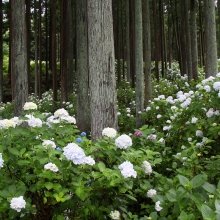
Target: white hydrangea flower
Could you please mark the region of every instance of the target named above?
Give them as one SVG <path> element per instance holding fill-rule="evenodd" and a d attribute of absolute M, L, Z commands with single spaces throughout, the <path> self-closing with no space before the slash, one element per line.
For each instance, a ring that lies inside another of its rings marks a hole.
<path fill-rule="evenodd" d="M 90 156 L 86 156 L 88 157 L 85 157 L 84 162 L 84 164 L 89 164 L 87 165 L 93 166 L 95 164 L 95 160 Z"/>
<path fill-rule="evenodd" d="M 119 164 L 118 168 L 120 169 L 121 173 L 122 174 L 124 178 L 132 177 L 136 178 L 137 174 L 137 173 L 133 168 L 133 164 L 132 164 L 128 161 L 123 162 L 120 166 Z"/>
<path fill-rule="evenodd" d="M 157 211 L 161 211 L 162 209 L 162 207 L 160 205 L 160 201 L 157 201 L 155 204 L 155 210 Z"/>
<path fill-rule="evenodd" d="M 218 82 L 214 82 L 213 85 L 213 87 L 216 91 L 220 91 L 220 82 L 216 81 Z"/>
<path fill-rule="evenodd" d="M 49 140 L 44 140 L 42 144 L 45 148 L 50 148 L 48 147 L 55 149 L 56 147 L 56 145 L 53 141 Z"/>
<path fill-rule="evenodd" d="M 67 123 L 74 124 L 76 124 L 76 119 L 74 117 L 70 116 L 61 116 L 60 119 L 63 120 L 67 121 Z"/>
<path fill-rule="evenodd" d="M 0 120 L 0 128 L 3 129 L 9 129 L 7 128 L 11 127 L 15 128 L 15 124 L 16 125 L 14 121 L 13 120 L 3 119 L 4 120 Z"/>
<path fill-rule="evenodd" d="M 164 144 L 165 144 L 165 139 L 163 138 L 161 138 L 157 141 Z"/>
<path fill-rule="evenodd" d="M 132 146 L 132 140 L 128 135 L 124 134 L 120 136 L 116 139 L 115 140 L 115 144 L 118 148 L 123 149 L 125 149 L 131 146 Z"/>
<path fill-rule="evenodd" d="M 110 215 L 111 219 L 115 220 L 119 220 L 120 218 L 120 212 L 116 210 L 115 211 L 111 211 Z"/>
<path fill-rule="evenodd" d="M 196 123 L 198 120 L 198 118 L 194 117 L 193 117 L 191 121 L 191 123 Z"/>
<path fill-rule="evenodd" d="M 150 175 L 152 173 L 152 169 L 151 164 L 147 161 L 143 161 L 142 166 L 143 167 L 146 174 Z"/>
<path fill-rule="evenodd" d="M 197 130 L 196 133 L 197 138 L 198 137 L 202 137 L 203 136 L 203 132 L 201 130 Z"/>
<path fill-rule="evenodd" d="M 171 124 L 170 126 L 164 126 L 163 129 L 165 132 L 167 130 L 168 131 L 172 128 Z"/>
<path fill-rule="evenodd" d="M 2 153 L 0 153 L 0 168 L 2 168 L 4 163 L 4 161 L 2 157 Z"/>
<path fill-rule="evenodd" d="M 181 105 L 182 108 L 185 108 L 191 104 L 191 98 L 187 98 Z"/>
<path fill-rule="evenodd" d="M 146 112 L 151 110 L 151 107 L 148 106 L 146 109 Z"/>
<path fill-rule="evenodd" d="M 209 85 L 205 85 L 204 88 L 204 89 L 206 92 L 210 92 L 211 91 L 211 87 Z"/>
<path fill-rule="evenodd" d="M 212 117 L 214 114 L 214 110 L 215 109 L 211 108 L 206 112 L 206 116 L 208 117 Z"/>
<path fill-rule="evenodd" d="M 104 128 L 102 132 L 102 135 L 105 136 L 110 137 L 108 138 L 113 138 L 117 135 L 117 131 L 113 128 L 112 128 L 106 127 L 108 128 Z"/>
<path fill-rule="evenodd" d="M 37 109 L 37 105 L 35 103 L 31 102 L 26 102 L 24 105 L 23 109 L 26 110 L 36 110 Z"/>
<path fill-rule="evenodd" d="M 58 118 L 53 117 L 55 116 L 51 116 L 47 118 L 47 122 L 49 123 L 53 123 L 56 124 L 60 123 L 60 119 Z"/>
<path fill-rule="evenodd" d="M 42 127 L 42 123 L 43 124 L 41 120 L 42 119 L 36 118 L 33 116 L 28 120 L 27 121 L 29 126 L 32 127 Z"/>
<path fill-rule="evenodd" d="M 23 196 L 19 196 L 21 197 L 16 197 L 12 198 L 12 200 L 10 202 L 10 208 L 16 210 L 18 212 L 20 212 L 22 208 L 25 208 L 26 204 L 26 202 L 23 198 Z"/>
<path fill-rule="evenodd" d="M 188 142 L 191 142 L 192 140 L 192 138 L 190 136 L 188 139 Z"/>
<path fill-rule="evenodd" d="M 63 148 L 64 153 L 63 153 L 65 157 L 69 160 L 70 160 L 76 165 L 80 164 L 84 164 L 85 162 L 85 158 L 86 156 L 82 148 L 77 145 L 78 144 L 73 143 L 69 143 L 66 147 Z"/>
<path fill-rule="evenodd" d="M 54 172 L 57 172 L 58 171 L 58 167 L 54 164 L 50 162 L 50 163 L 45 164 L 44 167 L 45 170 L 50 170 Z"/>
<path fill-rule="evenodd" d="M 151 189 L 147 191 L 147 197 L 151 198 L 158 193 L 157 192 L 155 189 Z"/>
<path fill-rule="evenodd" d="M 58 110 L 54 112 L 54 117 L 56 118 L 60 117 L 58 118 L 65 117 L 69 116 L 69 113 L 63 108 L 59 109 Z"/>
<path fill-rule="evenodd" d="M 157 119 L 161 118 L 162 116 L 163 115 L 159 114 L 157 115 Z"/>

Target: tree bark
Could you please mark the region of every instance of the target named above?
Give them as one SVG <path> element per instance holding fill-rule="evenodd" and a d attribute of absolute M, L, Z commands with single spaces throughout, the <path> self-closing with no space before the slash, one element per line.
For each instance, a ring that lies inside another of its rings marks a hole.
<path fill-rule="evenodd" d="M 35 84 L 34 89 L 36 98 L 38 95 L 38 25 L 37 10 L 37 5 L 36 0 L 34 0 L 34 27 L 35 37 L 34 35 L 35 43 L 35 75 L 34 80 L 35 78 Z"/>
<path fill-rule="evenodd" d="M 129 26 L 130 28 L 129 15 L 129 0 L 126 0 L 126 34 L 125 38 L 126 44 L 126 59 L 127 73 L 126 78 L 129 83 L 131 79 L 130 68 L 130 33 Z"/>
<path fill-rule="evenodd" d="M 88 48 L 89 78 L 90 98 L 91 128 L 92 140 L 96 140 L 102 137 L 102 130 L 107 127 L 111 127 L 117 129 L 116 93 L 115 68 L 113 33 L 112 8 L 112 0 L 87 0 L 88 26 Z"/>
<path fill-rule="evenodd" d="M 77 55 L 76 64 L 77 86 L 77 126 L 80 131 L 84 131 L 88 134 L 91 129 L 90 128 L 90 112 L 88 107 L 89 99 L 89 90 L 88 85 L 89 87 L 88 68 L 88 56 L 87 33 L 87 0 L 77 0 L 76 3 L 76 35 L 77 33 L 76 40 L 76 57 Z"/>
<path fill-rule="evenodd" d="M 217 51 L 216 34 L 216 30 L 215 11 L 215 4 L 214 0 L 205 0 L 205 34 L 206 54 L 205 73 L 205 77 L 207 78 L 211 76 L 215 76 L 218 72 L 217 57 Z"/>
<path fill-rule="evenodd" d="M 144 124 L 144 122 L 140 113 L 141 112 L 143 111 L 144 107 L 144 83 L 143 64 L 143 40 L 142 33 L 143 35 L 142 26 L 142 0 L 135 0 L 135 65 L 136 85 L 135 89 L 136 93 L 136 127 L 139 128 Z"/>
<path fill-rule="evenodd" d="M 12 45 L 12 57 L 11 64 L 12 86 L 14 101 L 14 112 L 15 116 L 20 116 L 23 111 L 23 107 L 28 97 L 28 90 L 27 67 L 27 46 L 26 29 L 25 6 L 25 0 L 11 0 L 11 18 L 12 24 L 11 29 Z"/>
<path fill-rule="evenodd" d="M 198 78 L 198 57 L 197 40 L 197 33 L 196 16 L 196 2 L 195 0 L 191 0 L 190 5 L 190 19 L 191 37 L 191 45 L 192 63 L 192 78 L 195 80 L 199 79 Z"/>
<path fill-rule="evenodd" d="M 51 42 L 52 49 L 51 53 L 52 53 L 51 61 L 52 63 L 52 67 L 53 85 L 53 100 L 54 102 L 57 101 L 58 97 L 57 96 L 57 77 L 56 60 L 56 54 L 57 56 L 56 47 L 57 49 L 56 42 L 56 0 L 52 0 L 51 12 L 52 22 L 52 29 L 51 34 L 52 40 L 51 38 L 52 44 Z"/>
<path fill-rule="evenodd" d="M 3 94 L 3 47 L 2 34 L 0 34 L 0 102 L 3 102 L 3 97 L 4 99 Z M 0 33 L 2 33 L 3 24 L 2 19 L 2 0 L 0 0 Z"/>
<path fill-rule="evenodd" d="M 152 94 L 151 69 L 151 36 L 150 19 L 150 15 L 149 0 L 143 0 L 143 19 L 144 35 L 143 33 L 144 39 L 144 53 L 145 71 L 145 105 L 148 105 L 149 100 L 153 99 L 152 98 Z"/>

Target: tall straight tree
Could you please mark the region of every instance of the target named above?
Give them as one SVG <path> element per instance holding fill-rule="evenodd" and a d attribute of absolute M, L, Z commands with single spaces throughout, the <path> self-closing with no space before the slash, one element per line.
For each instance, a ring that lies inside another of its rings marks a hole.
<path fill-rule="evenodd" d="M 88 0 L 87 3 L 88 25 L 88 57 L 90 100 L 91 126 L 92 140 L 96 140 L 102 137 L 102 130 L 107 127 L 111 127 L 117 129 L 117 121 L 116 98 L 116 90 L 115 67 L 114 47 L 113 36 L 112 2 L 112 0 Z"/>
<path fill-rule="evenodd" d="M 143 22 L 144 34 L 143 32 L 144 39 L 143 44 L 144 42 L 144 55 L 145 69 L 144 74 L 145 72 L 145 105 L 148 105 L 149 100 L 151 100 L 152 96 L 152 92 L 151 73 L 151 38 L 150 19 L 150 15 L 149 0 L 143 0 Z"/>
<path fill-rule="evenodd" d="M 87 134 L 90 130 L 90 112 L 88 107 L 89 99 L 89 90 L 88 85 L 89 87 L 88 70 L 88 58 L 87 35 L 87 0 L 76 0 L 76 46 L 77 44 L 76 51 L 76 57 L 77 55 L 76 63 L 77 85 L 77 123 L 78 129 L 81 131 L 85 131 Z"/>
<path fill-rule="evenodd" d="M 144 82 L 143 63 L 143 40 L 142 33 L 143 35 L 142 26 L 142 0 L 135 0 L 135 65 L 136 85 L 136 112 L 136 127 L 138 128 L 142 126 L 144 122 L 140 113 L 144 108 Z"/>
<path fill-rule="evenodd" d="M 35 78 L 34 76 L 35 80 L 34 91 L 36 98 L 38 95 L 38 26 L 37 9 L 37 4 L 36 0 L 34 0 L 34 37 L 35 47 L 34 45 L 35 51 Z"/>
<path fill-rule="evenodd" d="M 125 38 L 126 44 L 126 59 L 127 69 L 127 73 L 126 78 L 129 83 L 130 81 L 130 76 L 131 78 L 130 69 L 130 35 L 129 37 L 130 29 L 130 24 L 129 19 L 130 21 L 129 17 L 130 19 L 129 10 L 129 0 L 125 0 L 126 7 L 125 11 L 126 9 L 126 34 Z"/>
<path fill-rule="evenodd" d="M 191 0 L 190 3 L 190 20 L 191 38 L 191 45 L 192 63 L 192 76 L 194 80 L 197 80 L 198 76 L 198 57 L 197 40 L 197 33 L 196 16 L 196 2 L 195 0 Z"/>
<path fill-rule="evenodd" d="M 2 34 L 0 34 L 0 102 L 3 102 L 3 47 Z M 0 0 L 0 33 L 2 33 L 3 24 L 2 19 L 2 0 Z"/>
<path fill-rule="evenodd" d="M 216 34 L 216 30 L 215 11 L 215 1 L 213 0 L 205 0 L 205 38 L 206 52 L 205 71 L 205 77 L 207 78 L 210 76 L 214 76 L 218 73 L 217 56 L 217 51 Z"/>
<path fill-rule="evenodd" d="M 73 83 L 73 44 L 72 37 L 69 36 L 73 36 L 73 24 L 72 11 L 73 13 L 71 1 L 66 0 L 62 0 L 61 3 L 61 55 L 61 101 L 62 103 L 68 101 L 68 97 L 72 91 L 68 91 L 69 87 L 70 88 L 69 84 Z"/>
<path fill-rule="evenodd" d="M 58 97 L 57 92 L 57 77 L 56 60 L 57 53 L 56 48 L 56 16 L 56 0 L 52 0 L 51 7 L 51 41 L 51 65 L 53 80 L 53 101 L 57 101 Z"/>
<path fill-rule="evenodd" d="M 28 97 L 28 90 L 27 67 L 27 54 L 26 29 L 25 6 L 25 0 L 11 0 L 11 40 L 12 38 L 11 53 L 12 57 L 11 62 L 12 88 L 14 104 L 14 115 L 17 116 L 21 115 L 23 111 L 23 107 Z"/>

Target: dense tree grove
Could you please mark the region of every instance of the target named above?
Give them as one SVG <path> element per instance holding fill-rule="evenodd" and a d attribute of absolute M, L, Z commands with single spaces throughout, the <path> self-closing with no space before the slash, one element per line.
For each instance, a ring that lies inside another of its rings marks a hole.
<path fill-rule="evenodd" d="M 189 81 L 198 79 L 198 67 L 205 67 L 206 77 L 214 75 L 218 72 L 217 59 L 219 52 L 220 32 L 219 17 L 220 5 L 218 1 L 210 0 L 199 1 L 191 0 L 184 1 L 172 0 L 142 0 L 138 1 L 126 0 L 107 0 L 109 5 L 94 22 L 93 26 L 100 22 L 101 32 L 97 29 L 91 30 L 89 25 L 92 19 L 88 19 L 90 15 L 99 6 L 99 1 L 89 10 L 90 1 L 36 0 L 22 2 L 25 16 L 23 18 L 18 8 L 14 8 L 15 0 L 1 2 L 2 14 L 2 34 L 0 38 L 0 101 L 8 101 L 13 100 L 15 104 L 15 114 L 20 115 L 22 111 L 22 105 L 27 98 L 27 94 L 33 93 L 41 99 L 43 92 L 52 89 L 54 103 L 58 100 L 58 90 L 61 90 L 61 104 L 68 101 L 75 91 L 78 95 L 78 112 L 82 112 L 80 117 L 78 114 L 78 127 L 90 132 L 90 119 L 95 110 L 109 112 L 116 109 L 115 90 L 115 82 L 120 86 L 121 79 L 126 79 L 131 86 L 136 89 L 136 126 L 140 127 L 143 123 L 138 112 L 144 109 L 151 98 L 152 88 L 151 82 L 153 78 L 166 77 L 167 73 L 172 66 L 172 61 L 176 60 L 179 64 L 181 75 L 187 75 Z M 112 102 L 113 107 L 109 107 L 105 110 L 99 108 L 108 93 L 102 91 L 110 91 Z M 106 15 L 112 6 L 112 11 L 107 19 L 113 19 L 112 27 L 104 23 Z M 104 88 L 95 94 L 92 90 L 98 86 L 92 83 L 100 81 Z M 90 43 L 94 32 L 96 32 L 97 46 L 91 47 Z M 113 31 L 108 34 L 110 38 L 105 41 L 103 36 L 109 27 Z M 111 49 L 107 49 L 110 39 L 115 39 Z M 111 78 L 112 83 L 105 79 L 101 80 L 104 75 Z M 90 111 L 84 109 L 85 103 L 89 103 Z M 106 55 L 106 64 L 100 64 Z M 18 65 L 15 64 L 18 52 L 19 56 Z M 22 42 L 19 42 L 19 37 L 16 32 L 22 36 Z M 114 118 L 115 127 L 117 123 L 117 117 L 110 116 Z M 93 105 L 93 99 L 97 99 L 97 105 Z M 114 58 L 111 54 L 107 50 L 114 51 Z M 16 48 L 22 50 L 21 57 Z M 94 69 L 94 63 L 100 68 Z M 111 66 L 115 59 L 116 66 Z M 114 74 L 117 74 L 114 81 Z M 111 68 L 115 68 L 116 72 Z M 103 125 L 107 126 L 107 122 Z"/>

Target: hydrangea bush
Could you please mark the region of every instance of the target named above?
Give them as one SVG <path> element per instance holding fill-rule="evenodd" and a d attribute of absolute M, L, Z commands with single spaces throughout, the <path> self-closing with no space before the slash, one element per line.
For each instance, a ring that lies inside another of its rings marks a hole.
<path fill-rule="evenodd" d="M 204 75 L 200 74 L 198 83 L 192 82 L 188 83 L 187 78 L 179 76 L 170 76 L 170 80 L 164 79 L 154 88 L 153 97 L 146 109 L 142 114 L 146 124 L 137 130 L 134 129 L 133 121 L 135 113 L 134 90 L 129 88 L 128 84 L 123 84 L 125 93 L 120 89 L 121 102 L 125 99 L 126 103 L 119 103 L 119 132 L 112 128 L 106 128 L 102 130 L 103 138 L 94 143 L 86 137 L 86 132 L 76 130 L 76 121 L 66 106 L 62 108 L 48 112 L 37 104 L 37 108 L 31 103 L 26 103 L 24 115 L 18 118 L 5 117 L 0 120 L 0 183 L 1 187 L 0 196 L 0 219 L 7 219 L 97 219 L 112 219 L 169 220 L 178 219 L 182 220 L 207 219 L 220 219 L 220 178 L 219 171 L 220 159 L 219 148 L 220 122 L 219 118 L 220 104 L 220 73 L 215 77 L 204 79 Z"/>

